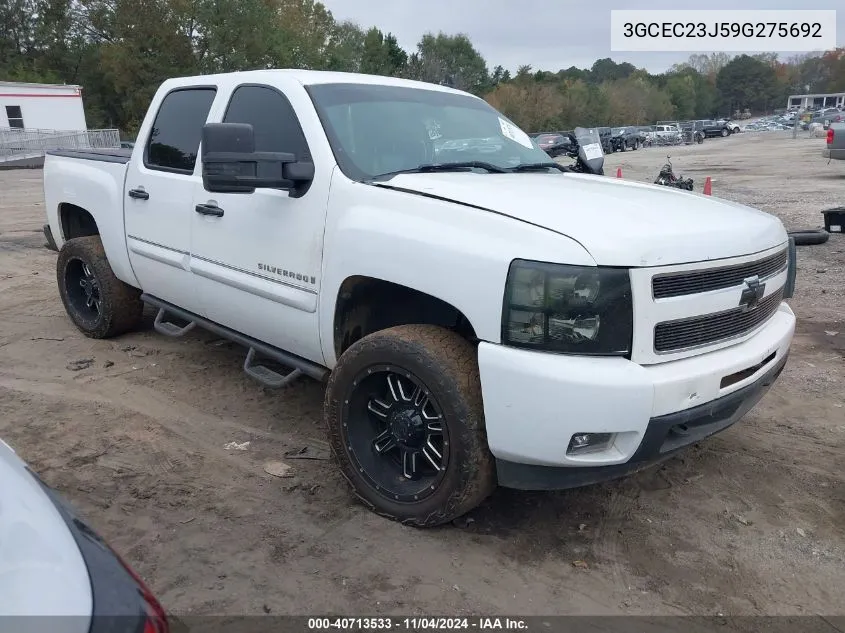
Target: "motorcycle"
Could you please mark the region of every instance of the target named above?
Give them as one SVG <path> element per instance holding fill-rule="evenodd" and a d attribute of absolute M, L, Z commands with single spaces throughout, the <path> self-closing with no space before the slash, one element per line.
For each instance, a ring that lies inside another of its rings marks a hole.
<path fill-rule="evenodd" d="M 661 169 L 657 178 L 654 182 L 656 184 L 673 187 L 689 191 L 693 191 L 693 179 L 680 176 L 675 176 L 669 155 L 667 157 L 667 162 Z"/>
<path fill-rule="evenodd" d="M 569 143 L 562 154 L 574 159 L 574 163 L 564 168 L 568 171 L 579 173 L 598 175 L 604 175 L 603 165 L 604 161 L 604 154 L 598 129 L 593 128 L 580 128 L 568 133 Z"/>

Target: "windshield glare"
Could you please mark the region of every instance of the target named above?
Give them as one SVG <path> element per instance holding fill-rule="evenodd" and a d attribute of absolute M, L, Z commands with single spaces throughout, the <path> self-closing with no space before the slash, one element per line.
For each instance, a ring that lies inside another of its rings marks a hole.
<path fill-rule="evenodd" d="M 320 84 L 307 87 L 325 129 L 340 168 L 352 179 L 364 180 L 399 171 L 412 170 L 425 165 L 474 161 L 489 163 L 503 169 L 550 161 L 549 156 L 520 129 L 482 100 L 466 95 L 443 91 L 403 87 L 356 84 Z"/>

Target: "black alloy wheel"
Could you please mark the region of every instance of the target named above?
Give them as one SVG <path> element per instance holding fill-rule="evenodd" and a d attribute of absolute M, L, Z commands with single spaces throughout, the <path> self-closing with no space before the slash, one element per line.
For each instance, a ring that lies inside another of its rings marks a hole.
<path fill-rule="evenodd" d="M 65 268 L 65 282 L 68 296 L 68 300 L 78 313 L 94 321 L 98 319 L 102 313 L 102 298 L 99 282 L 89 265 L 79 258 L 71 258 Z"/>
<path fill-rule="evenodd" d="M 443 477 L 448 465 L 449 436 L 440 407 L 424 383 L 416 376 L 407 371 L 387 365 L 378 365 L 361 372 L 353 383 L 344 408 L 345 425 L 349 452 L 363 476 L 374 489 L 388 498 L 400 502 L 420 501 L 435 492 Z"/>

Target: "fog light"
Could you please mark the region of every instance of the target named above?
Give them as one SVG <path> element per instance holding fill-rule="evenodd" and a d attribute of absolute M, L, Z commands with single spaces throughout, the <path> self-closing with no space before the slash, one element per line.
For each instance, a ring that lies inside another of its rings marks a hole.
<path fill-rule="evenodd" d="M 601 451 L 608 447 L 611 443 L 613 436 L 611 433 L 581 433 L 573 435 L 569 444 L 567 451 L 567 455 L 573 455 Z"/>

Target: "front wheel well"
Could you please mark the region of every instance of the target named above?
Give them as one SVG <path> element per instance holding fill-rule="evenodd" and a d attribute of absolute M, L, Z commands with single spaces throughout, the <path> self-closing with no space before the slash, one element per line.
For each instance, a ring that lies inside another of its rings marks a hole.
<path fill-rule="evenodd" d="M 100 233 L 95 220 L 91 214 L 86 209 L 70 203 L 63 203 L 59 205 L 59 218 L 61 226 L 62 235 L 65 241 L 80 237 L 99 235 Z"/>
<path fill-rule="evenodd" d="M 365 276 L 355 276 L 346 279 L 340 287 L 335 307 L 334 326 L 334 347 L 337 359 L 350 346 L 358 340 L 369 334 L 399 325 L 420 324 L 435 325 L 451 329 L 473 343 L 477 341 L 475 330 L 467 317 L 458 309 L 446 301 L 403 285 Z"/>

